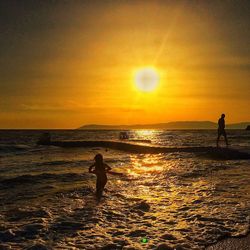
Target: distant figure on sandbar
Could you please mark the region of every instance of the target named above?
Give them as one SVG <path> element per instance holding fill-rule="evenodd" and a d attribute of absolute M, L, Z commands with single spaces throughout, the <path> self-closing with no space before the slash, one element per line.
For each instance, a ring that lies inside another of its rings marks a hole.
<path fill-rule="evenodd" d="M 89 173 L 93 173 L 97 176 L 96 185 L 96 196 L 99 201 L 101 199 L 104 188 L 107 182 L 107 177 L 106 173 L 111 170 L 111 167 L 107 165 L 107 164 L 103 162 L 103 158 L 102 154 L 98 154 L 94 157 L 95 163 L 89 167 Z"/>
<path fill-rule="evenodd" d="M 221 135 L 223 135 L 225 139 L 226 143 L 226 145 L 229 145 L 226 132 L 225 129 L 225 114 L 222 114 L 220 119 L 218 121 L 218 132 L 217 143 L 217 147 L 219 147 L 219 142 Z"/>

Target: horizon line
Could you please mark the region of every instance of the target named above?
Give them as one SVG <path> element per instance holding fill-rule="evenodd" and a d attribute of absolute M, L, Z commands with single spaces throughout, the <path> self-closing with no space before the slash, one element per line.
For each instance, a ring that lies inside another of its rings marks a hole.
<path fill-rule="evenodd" d="M 133 124 L 108 124 L 90 123 L 82 125 L 78 126 L 80 127 L 70 128 L 45 128 L 47 127 L 42 128 L 38 128 L 32 127 L 34 128 L 29 127 L 25 128 L 17 128 L 19 127 L 13 128 L 7 128 L 5 127 L 1 128 L 0 126 L 0 130 L 77 130 L 86 126 L 98 126 L 117 127 L 117 129 L 111 129 L 114 130 L 119 130 L 118 126 L 119 127 L 124 127 L 143 126 L 151 126 L 164 124 L 177 123 L 193 123 L 191 122 L 203 123 L 205 122 L 214 124 L 215 125 L 218 123 L 216 122 L 215 122 L 207 120 L 193 120 L 189 121 L 174 121 L 157 123 L 153 123 Z M 182 130 L 189 129 L 187 130 L 194 129 L 199 129 L 203 130 L 206 129 L 217 129 L 215 128 L 166 128 L 166 129 L 173 130 L 175 129 L 180 130 L 184 129 Z M 227 126 L 238 124 L 247 123 L 250 125 L 250 121 L 242 121 L 238 122 L 228 123 Z M 152 128 L 150 129 L 161 130 L 165 128 Z M 99 130 L 97 129 L 85 129 L 88 130 Z M 108 128 L 106 129 L 100 129 L 103 130 L 109 130 Z M 144 128 L 137 128 L 139 130 Z"/>

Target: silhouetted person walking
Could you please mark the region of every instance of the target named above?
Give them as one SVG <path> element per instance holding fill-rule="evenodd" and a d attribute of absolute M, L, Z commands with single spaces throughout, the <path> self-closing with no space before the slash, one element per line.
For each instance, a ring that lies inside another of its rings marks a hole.
<path fill-rule="evenodd" d="M 220 119 L 218 121 L 218 132 L 217 143 L 217 147 L 219 146 L 219 142 L 221 135 L 223 135 L 225 139 L 226 143 L 226 145 L 230 145 L 228 143 L 227 135 L 225 129 L 225 114 L 222 114 Z"/>

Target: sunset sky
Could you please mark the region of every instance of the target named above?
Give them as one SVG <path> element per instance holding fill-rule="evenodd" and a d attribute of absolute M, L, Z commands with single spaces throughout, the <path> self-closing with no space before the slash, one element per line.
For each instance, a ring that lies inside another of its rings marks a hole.
<path fill-rule="evenodd" d="M 120 1 L 63 1 L 25 1 L 1 0 L 0 5 L 0 128 L 75 128 L 85 124 L 140 124 L 190 120 L 207 120 L 216 121 L 222 112 L 226 113 L 228 122 L 250 121 L 250 1 L 244 1 Z M 153 68 L 159 77 L 158 85 L 152 91 L 144 92 L 136 86 L 135 77 L 139 69 Z"/>

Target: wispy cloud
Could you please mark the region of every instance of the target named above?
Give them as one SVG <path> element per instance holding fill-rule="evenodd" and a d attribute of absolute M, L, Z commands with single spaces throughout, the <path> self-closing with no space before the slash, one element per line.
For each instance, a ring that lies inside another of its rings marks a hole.
<path fill-rule="evenodd" d="M 50 104 L 45 104 L 25 103 L 21 104 L 20 109 L 20 110 L 24 111 L 45 112 L 72 112 L 76 113 L 81 112 L 97 112 L 110 111 L 115 112 L 128 113 L 135 112 L 135 113 L 139 112 L 144 112 L 144 109 L 140 108 L 123 107 L 103 106 L 102 107 L 98 106 L 88 106 L 72 101 L 69 102 L 65 104 L 64 103 Z"/>

